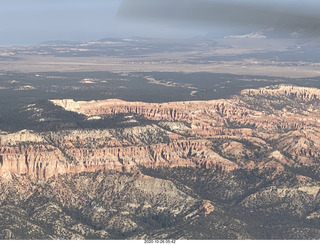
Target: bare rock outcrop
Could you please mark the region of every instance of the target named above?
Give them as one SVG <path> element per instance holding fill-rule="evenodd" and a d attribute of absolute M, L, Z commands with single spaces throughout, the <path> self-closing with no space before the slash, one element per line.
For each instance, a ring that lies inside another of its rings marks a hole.
<path fill-rule="evenodd" d="M 319 100 L 320 96 L 320 90 L 315 88 L 307 87 L 299 87 L 291 85 L 274 85 L 276 86 L 271 86 L 263 88 L 257 89 L 251 89 L 243 90 L 240 94 L 254 96 L 259 95 L 280 96 L 284 96 L 292 98 L 296 98 L 303 101 L 314 101 Z"/>
<path fill-rule="evenodd" d="M 11 134 L 3 132 L 0 135 L 0 176 L 7 173 L 16 174 L 25 174 L 35 179 L 46 179 L 59 174 L 82 172 L 94 172 L 98 170 L 114 170 L 124 172 L 137 172 L 141 166 L 149 168 L 164 167 L 194 167 L 216 169 L 229 172 L 242 167 L 248 169 L 258 168 L 259 170 L 275 168 L 279 173 L 285 165 L 292 167 L 308 166 L 319 167 L 315 159 L 319 157 L 320 145 L 320 114 L 318 107 L 320 90 L 313 88 L 306 88 L 282 85 L 257 89 L 244 90 L 241 95 L 227 100 L 177 102 L 159 104 L 139 102 L 127 102 L 115 99 L 102 101 L 77 102 L 67 99 L 51 101 L 56 105 L 61 106 L 67 110 L 83 114 L 89 118 L 93 116 L 123 114 L 137 114 L 153 121 L 159 121 L 148 125 L 114 129 L 96 130 L 75 130 L 37 133 L 26 130 Z M 212 144 L 212 139 L 224 139 L 220 144 Z"/>

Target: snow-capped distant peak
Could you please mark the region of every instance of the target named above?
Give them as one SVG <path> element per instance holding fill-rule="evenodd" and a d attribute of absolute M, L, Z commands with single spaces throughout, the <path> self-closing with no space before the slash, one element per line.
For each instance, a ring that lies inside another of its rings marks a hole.
<path fill-rule="evenodd" d="M 251 39 L 265 39 L 266 37 L 263 32 L 254 32 L 250 33 L 241 35 L 232 35 L 224 37 L 225 38 L 237 38 L 242 39 L 246 38 Z"/>

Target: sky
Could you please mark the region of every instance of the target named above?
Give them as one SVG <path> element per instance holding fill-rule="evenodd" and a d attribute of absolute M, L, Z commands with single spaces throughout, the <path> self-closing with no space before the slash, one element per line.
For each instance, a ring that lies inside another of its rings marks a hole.
<path fill-rule="evenodd" d="M 231 34 L 244 34 L 251 31 L 277 29 L 281 31 L 293 32 L 298 31 L 304 32 L 308 35 L 313 35 L 320 32 L 320 1 L 315 0 L 196 0 L 0 0 L 0 45 L 16 45 L 35 44 L 51 40 L 82 41 L 98 40 L 102 38 L 115 37 L 123 38 L 137 36 L 147 37 L 182 38 L 203 37 L 207 36 L 216 37 Z"/>
<path fill-rule="evenodd" d="M 119 30 L 117 29 L 116 22 L 117 12 L 122 0 L 0 0 L 0 45 L 27 44 L 35 44 L 50 40 L 84 41 L 91 40 L 117 35 Z"/>

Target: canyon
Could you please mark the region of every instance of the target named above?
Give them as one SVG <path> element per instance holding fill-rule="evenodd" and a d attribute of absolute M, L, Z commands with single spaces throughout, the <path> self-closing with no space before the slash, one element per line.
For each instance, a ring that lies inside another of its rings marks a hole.
<path fill-rule="evenodd" d="M 275 218 L 273 214 L 297 219 L 281 231 L 286 238 L 320 238 L 319 190 L 320 186 L 319 168 L 320 142 L 320 89 L 287 85 L 276 85 L 256 89 L 247 89 L 229 99 L 159 103 L 131 102 L 115 99 L 95 101 L 75 101 L 71 99 L 50 100 L 52 104 L 69 112 L 84 116 L 86 120 L 101 120 L 107 116 L 124 115 L 125 120 L 116 128 L 92 129 L 75 129 L 39 132 L 26 129 L 18 132 L 0 132 L 0 165 L 1 199 L 0 216 L 6 211 L 29 224 L 37 226 L 40 238 L 80 239 L 85 238 L 111 239 L 124 237 L 133 239 L 158 238 L 190 238 L 187 231 L 200 223 L 207 225 L 204 230 L 190 232 L 197 238 L 260 239 L 272 234 L 274 238 L 281 238 L 281 234 L 274 229 L 284 219 Z M 4 228 L 2 238 L 22 237 L 14 226 Z M 147 221 L 155 226 L 152 231 L 142 224 Z M 40 229 L 44 222 L 55 231 Z M 15 201 L 28 203 L 26 208 Z M 75 217 L 76 212 L 80 213 L 81 219 Z M 299 220 L 303 227 L 297 227 Z M 17 187 L 14 193 L 12 185 Z M 258 222 L 262 225 L 256 228 Z"/>
<path fill-rule="evenodd" d="M 228 100 L 177 102 L 158 104 L 113 100 L 82 102 L 76 102 L 72 100 L 53 100 L 52 103 L 70 111 L 83 114 L 88 118 L 113 114 L 127 114 L 129 121 L 134 119 L 133 115 L 141 115 L 149 120 L 151 124 L 125 128 L 76 131 L 71 130 L 66 131 L 38 133 L 26 130 L 14 133 L 2 133 L 0 143 L 0 153 L 1 173 L 25 174 L 34 179 L 47 179 L 58 174 L 82 172 L 93 172 L 99 170 L 114 170 L 124 172 L 136 172 L 141 167 L 194 167 L 215 169 L 219 168 L 227 172 L 240 168 L 262 168 L 266 165 L 271 165 L 280 169 L 286 166 L 298 167 L 307 166 L 317 167 L 316 159 L 319 154 L 320 145 L 319 138 L 320 113 L 318 107 L 320 93 L 319 89 L 287 86 L 278 86 L 251 90 L 244 90 L 241 95 Z M 251 148 L 257 151 L 262 151 L 267 155 L 263 158 L 250 157 L 253 153 Z M 215 142 L 219 140 L 227 141 L 219 145 Z M 277 145 L 272 144 L 277 141 Z"/>

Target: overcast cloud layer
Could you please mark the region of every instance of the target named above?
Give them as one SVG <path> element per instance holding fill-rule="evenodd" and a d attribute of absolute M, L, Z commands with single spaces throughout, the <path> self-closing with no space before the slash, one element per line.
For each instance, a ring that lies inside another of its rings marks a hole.
<path fill-rule="evenodd" d="M 259 0 L 173 0 L 123 0 L 118 15 L 121 18 L 136 21 L 169 24 L 186 28 L 191 27 L 209 28 L 211 26 L 217 26 L 222 24 L 230 27 L 231 26 L 268 29 L 273 28 L 280 31 L 299 32 L 312 36 L 320 34 L 320 6 L 318 2 L 313 0 L 298 1 L 296 0 L 285 0 L 279 1 L 271 0 L 267 1 Z"/>
<path fill-rule="evenodd" d="M 301 32 L 309 36 L 314 36 L 320 34 L 320 5 L 319 0 L 195 0 L 1 0 L 0 7 L 0 45 L 33 44 L 51 40 L 83 41 L 94 40 L 107 37 L 119 37 L 123 38 L 136 36 L 149 37 L 180 38 L 203 37 L 210 33 L 210 37 L 223 37 L 224 35 L 243 34 L 247 32 L 262 30 L 273 28 L 283 32 Z"/>

